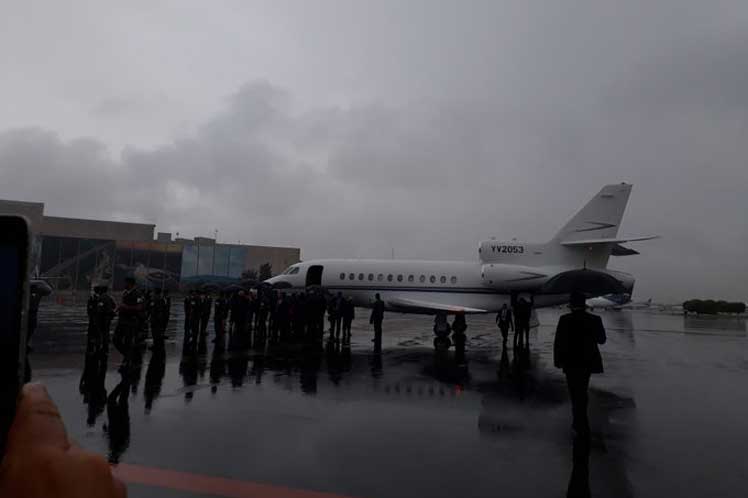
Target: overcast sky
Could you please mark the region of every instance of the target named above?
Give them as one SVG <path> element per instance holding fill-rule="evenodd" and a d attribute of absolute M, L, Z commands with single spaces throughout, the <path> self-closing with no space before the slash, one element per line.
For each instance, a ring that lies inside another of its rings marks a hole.
<path fill-rule="evenodd" d="M 221 241 L 300 246 L 304 257 L 389 257 L 393 247 L 397 257 L 477 259 L 477 241 L 490 237 L 538 241 L 548 238 L 605 183 L 628 181 L 635 185 L 622 230 L 623 234 L 662 234 L 662 240 L 637 244 L 640 256 L 613 259 L 611 266 L 636 274 L 635 299 L 674 300 L 698 296 L 748 300 L 748 4 L 744 0 L 512 1 L 186 1 L 133 0 L 126 2 L 4 0 L 0 22 L 0 198 L 45 202 L 48 215 L 156 222 L 158 230 L 209 236 L 217 229 Z"/>

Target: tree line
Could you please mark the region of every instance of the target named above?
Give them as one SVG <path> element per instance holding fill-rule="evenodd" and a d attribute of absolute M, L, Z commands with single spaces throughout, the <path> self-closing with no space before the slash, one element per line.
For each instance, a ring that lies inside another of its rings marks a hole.
<path fill-rule="evenodd" d="M 684 311 L 700 314 L 706 314 L 715 315 L 721 313 L 729 313 L 738 314 L 745 313 L 746 309 L 746 304 L 741 302 L 729 302 L 721 300 L 704 300 L 694 299 L 683 302 L 683 307 Z"/>

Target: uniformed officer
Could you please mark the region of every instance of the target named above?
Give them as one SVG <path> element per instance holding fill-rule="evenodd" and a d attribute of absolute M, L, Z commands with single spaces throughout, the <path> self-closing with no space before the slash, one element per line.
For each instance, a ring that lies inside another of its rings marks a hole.
<path fill-rule="evenodd" d="M 202 292 L 200 296 L 200 342 L 205 341 L 207 334 L 207 329 L 209 322 L 213 301 L 209 294 L 206 292 Z"/>
<path fill-rule="evenodd" d="M 227 292 L 221 292 L 215 300 L 214 309 L 214 325 L 215 337 L 213 342 L 222 346 L 224 342 L 226 322 L 229 312 L 229 304 Z"/>
<path fill-rule="evenodd" d="M 166 338 L 166 330 L 168 329 L 168 325 L 170 320 L 171 312 L 171 307 L 172 303 L 170 294 L 168 289 L 163 289 L 163 296 L 165 303 L 166 308 L 165 313 L 166 320 L 164 326 L 164 338 Z"/>
<path fill-rule="evenodd" d="M 87 308 L 89 318 L 88 339 L 87 352 L 94 353 L 100 352 L 104 354 L 108 354 L 110 328 L 111 322 L 115 315 L 116 304 L 108 293 L 108 286 L 104 283 L 98 283 L 94 286 L 93 293 L 89 298 Z"/>
<path fill-rule="evenodd" d="M 29 310 L 27 322 L 27 345 L 30 345 L 32 337 L 37 326 L 38 320 L 38 313 L 41 300 L 46 294 L 42 292 L 41 285 L 31 281 L 29 292 Z"/>
<path fill-rule="evenodd" d="M 166 300 L 163 296 L 160 287 L 153 290 L 153 295 L 149 304 L 150 311 L 149 315 L 153 340 L 152 350 L 157 351 L 161 351 L 164 349 L 165 331 L 168 320 L 168 308 Z"/>
<path fill-rule="evenodd" d="M 191 326 L 191 322 L 193 314 L 193 307 L 192 309 L 194 290 L 191 290 L 184 298 L 184 331 L 185 343 L 188 339 L 190 334 Z"/>
<path fill-rule="evenodd" d="M 118 311 L 119 316 L 114 338 L 114 344 L 117 349 L 123 356 L 123 367 L 129 367 L 132 356 L 133 347 L 139 331 L 139 317 L 143 312 L 144 305 L 142 297 L 136 286 L 135 279 L 129 275 L 125 280 L 125 289 L 122 295 Z"/>

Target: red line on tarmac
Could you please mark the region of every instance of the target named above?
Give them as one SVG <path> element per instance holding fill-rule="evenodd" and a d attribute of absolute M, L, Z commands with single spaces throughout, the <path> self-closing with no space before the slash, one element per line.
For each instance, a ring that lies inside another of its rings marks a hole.
<path fill-rule="evenodd" d="M 126 483 L 146 485 L 199 494 L 206 494 L 230 498 L 351 498 L 346 496 L 328 493 L 294 489 L 272 485 L 189 473 L 130 464 L 119 464 L 112 467 L 112 471 L 115 476 Z"/>

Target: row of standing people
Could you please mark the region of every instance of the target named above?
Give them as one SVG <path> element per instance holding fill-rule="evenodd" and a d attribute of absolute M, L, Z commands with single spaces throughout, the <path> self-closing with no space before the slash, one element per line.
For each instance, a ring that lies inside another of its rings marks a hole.
<path fill-rule="evenodd" d="M 328 320 L 330 338 L 350 340 L 352 322 L 355 317 L 355 306 L 350 298 L 345 298 L 339 293 L 335 296 L 329 296 L 318 290 L 287 294 L 264 290 L 255 293 L 242 291 L 236 293 L 222 292 L 214 299 L 206 292 L 193 290 L 184 299 L 185 318 L 184 325 L 185 346 L 195 346 L 206 339 L 211 316 L 214 320 L 215 342 L 223 341 L 227 332 L 230 337 L 251 339 L 252 331 L 269 332 L 272 338 L 310 340 L 322 338 L 325 330 L 325 316 Z M 106 285 L 96 285 L 87 303 L 88 321 L 87 351 L 108 354 L 111 324 L 117 316 L 116 328 L 110 340 L 127 361 L 133 347 L 143 345 L 150 331 L 154 350 L 163 350 L 167 327 L 171 316 L 171 299 L 167 291 L 137 289 L 134 279 L 128 278 L 119 305 L 111 296 Z M 372 322 L 378 332 L 375 336 L 381 340 L 381 323 L 384 309 L 375 303 Z"/>
<path fill-rule="evenodd" d="M 345 339 L 350 339 L 352 322 L 355 317 L 355 308 L 351 299 L 346 299 L 339 293 L 335 296 L 330 296 L 319 290 L 311 290 L 288 294 L 262 290 L 258 294 L 239 292 L 232 298 L 230 314 L 230 329 L 233 334 L 252 330 L 269 331 L 271 338 L 278 338 L 282 340 L 299 340 L 313 342 L 321 339 L 325 331 L 325 316 L 328 320 L 330 337 L 339 340 L 341 336 Z"/>
<path fill-rule="evenodd" d="M 229 344 L 251 344 L 253 333 L 262 334 L 268 333 L 271 339 L 290 340 L 313 340 L 322 338 L 325 330 L 325 316 L 328 320 L 330 337 L 337 340 L 350 338 L 352 321 L 355 317 L 355 308 L 351 298 L 346 299 L 339 293 L 335 296 L 328 296 L 318 290 L 287 294 L 271 290 L 261 289 L 255 293 L 242 290 L 234 293 L 223 291 L 214 300 L 207 292 L 193 290 L 184 300 L 185 320 L 184 328 L 186 345 L 193 346 L 205 341 L 212 312 L 214 322 L 215 342 L 223 345 L 228 334 Z"/>
<path fill-rule="evenodd" d="M 108 355 L 111 324 L 115 317 L 118 318 L 112 341 L 114 345 L 127 360 L 133 347 L 144 343 L 150 330 L 153 340 L 152 349 L 163 351 L 166 332 L 171 313 L 171 299 L 167 292 L 157 288 L 152 291 L 141 291 L 136 287 L 134 279 L 128 278 L 125 282 L 125 287 L 118 305 L 108 292 L 107 285 L 96 285 L 87 303 L 87 312 L 89 320 L 87 339 L 87 350 L 92 353 L 100 352 Z"/>

